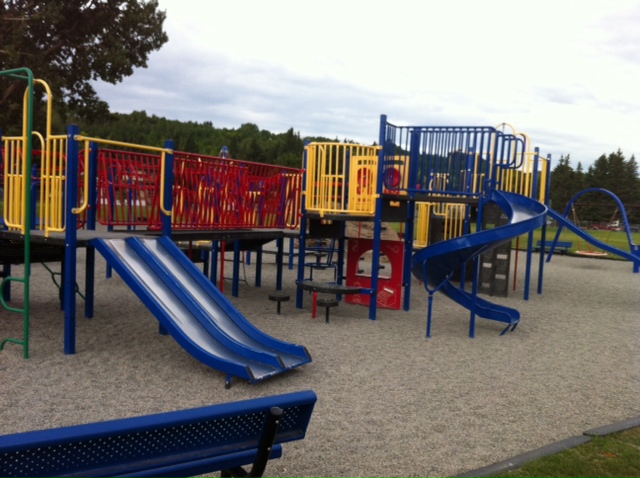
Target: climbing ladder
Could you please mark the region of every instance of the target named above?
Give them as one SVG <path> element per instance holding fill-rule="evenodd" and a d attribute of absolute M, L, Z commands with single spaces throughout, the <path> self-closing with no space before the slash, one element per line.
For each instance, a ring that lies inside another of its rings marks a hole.
<path fill-rule="evenodd" d="M 25 359 L 29 357 L 30 280 L 29 275 L 31 260 L 30 234 L 31 230 L 31 213 L 30 174 L 31 170 L 32 152 L 34 86 L 35 82 L 32 71 L 27 68 L 20 68 L 0 72 L 0 76 L 27 81 L 27 86 L 24 98 L 24 117 L 22 136 L 3 138 L 3 191 L 3 202 L 5 227 L 23 231 L 24 239 L 24 268 L 22 277 L 8 276 L 3 278 L 0 284 L 0 291 L 6 291 L 11 282 L 24 284 L 23 308 L 10 306 L 5 299 L 5 294 L 0 292 L 0 301 L 5 309 L 11 312 L 21 314 L 23 319 L 23 338 L 8 337 L 0 340 L 0 350 L 8 343 L 14 343 L 23 346 L 23 354 Z"/>

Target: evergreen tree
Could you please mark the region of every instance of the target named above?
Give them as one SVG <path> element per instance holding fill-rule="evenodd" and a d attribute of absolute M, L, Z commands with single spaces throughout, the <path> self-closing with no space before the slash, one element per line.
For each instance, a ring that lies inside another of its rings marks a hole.
<path fill-rule="evenodd" d="M 551 175 L 551 186 L 550 191 L 551 207 L 557 211 L 563 213 L 567 204 L 573 196 L 577 193 L 580 186 L 578 175 L 571 166 L 570 155 L 565 156 L 561 156 Z"/>

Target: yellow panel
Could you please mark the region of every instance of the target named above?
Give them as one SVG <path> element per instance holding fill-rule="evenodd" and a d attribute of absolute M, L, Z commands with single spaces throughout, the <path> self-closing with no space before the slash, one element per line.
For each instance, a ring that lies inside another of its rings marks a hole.
<path fill-rule="evenodd" d="M 373 215 L 375 211 L 375 189 L 377 178 L 378 161 L 377 152 L 380 148 L 376 146 L 366 146 L 354 144 L 332 143 L 312 143 L 306 146 L 307 156 L 305 193 L 306 197 L 306 210 L 316 212 L 323 216 L 328 213 L 341 214 Z M 362 184 L 358 187 L 358 176 L 362 180 L 365 176 L 373 180 L 368 181 L 363 190 Z"/>

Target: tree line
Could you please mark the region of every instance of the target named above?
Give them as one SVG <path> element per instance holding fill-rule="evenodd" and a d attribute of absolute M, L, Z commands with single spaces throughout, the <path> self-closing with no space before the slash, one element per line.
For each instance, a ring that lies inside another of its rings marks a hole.
<path fill-rule="evenodd" d="M 303 137 L 291 127 L 285 133 L 275 133 L 260 129 L 256 124 L 246 123 L 237 128 L 216 128 L 211 121 L 201 122 L 172 120 L 154 115 L 149 116 L 145 111 L 136 111 L 129 114 L 113 113 L 98 121 L 90 121 L 82 125 L 83 133 L 93 137 L 152 146 L 162 146 L 167 138 L 174 141 L 174 150 L 211 156 L 219 156 L 224 145 L 229 149 L 229 157 L 255 162 L 298 168 L 302 167 L 302 157 L 305 142 L 310 141 L 324 142 L 337 141 L 322 137 Z"/>
<path fill-rule="evenodd" d="M 571 164 L 570 155 L 561 156 L 552 171 L 550 192 L 551 202 L 551 207 L 562 214 L 570 200 L 579 192 L 589 188 L 599 188 L 609 190 L 619 197 L 625 208 L 631 223 L 640 223 L 640 179 L 638 175 L 638 165 L 633 155 L 627 160 L 622 151 L 618 150 L 607 155 L 602 154 L 585 172 L 580 162 L 574 170 Z M 605 194 L 596 192 L 583 195 L 576 202 L 574 211 L 570 211 L 569 219 L 576 219 L 580 222 L 609 222 L 615 219 L 621 219 L 621 213 L 618 209 L 615 201 Z"/>

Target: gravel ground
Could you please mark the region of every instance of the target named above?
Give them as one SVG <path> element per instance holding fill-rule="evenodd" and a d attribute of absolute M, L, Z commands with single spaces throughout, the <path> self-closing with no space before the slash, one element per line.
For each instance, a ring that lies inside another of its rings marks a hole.
<path fill-rule="evenodd" d="M 366 307 L 343 303 L 332 311 L 331 323 L 311 319 L 311 299 L 306 295 L 303 309 L 295 308 L 295 272 L 285 268 L 284 287 L 293 300 L 282 304 L 281 316 L 266 295 L 275 288 L 275 267 L 272 255 L 265 258 L 261 288 L 253 287 L 255 265 L 247 265 L 248 284 L 241 283 L 239 297 L 231 297 L 231 286 L 227 281 L 224 293 L 252 323 L 277 338 L 306 345 L 314 362 L 254 385 L 237 380 L 229 391 L 224 388 L 224 375 L 191 358 L 171 337 L 159 335 L 157 321 L 118 276 L 106 280 L 104 259 L 98 258 L 95 317 L 90 320 L 78 318 L 76 355 L 63 354 L 63 317 L 50 274 L 40 265 L 33 265 L 31 280 L 31 357 L 24 361 L 21 347 L 9 343 L 0 354 L 0 434 L 32 430 L 181 409 L 312 388 L 319 397 L 306 440 L 285 445 L 283 458 L 269 463 L 266 474 L 273 476 L 449 476 L 490 464 L 596 427 L 640 415 L 640 323 L 638 319 L 640 279 L 627 262 L 558 256 L 545 266 L 544 294 L 532 293 L 529 301 L 523 300 L 524 257 L 521 253 L 517 291 L 494 301 L 520 309 L 523 320 L 514 332 L 499 337 L 502 325 L 478 318 L 475 340 L 468 337 L 468 312 L 440 294 L 435 297 L 432 339 L 425 339 L 427 294 L 416 281 L 412 289 L 411 311 L 378 310 L 378 321 L 369 321 Z M 0 309 L 0 337 L 21 337 L 21 321 L 16 314 Z M 13 286 L 15 304 L 20 305 L 19 284 Z M 84 304 L 78 299 L 79 315 Z"/>

